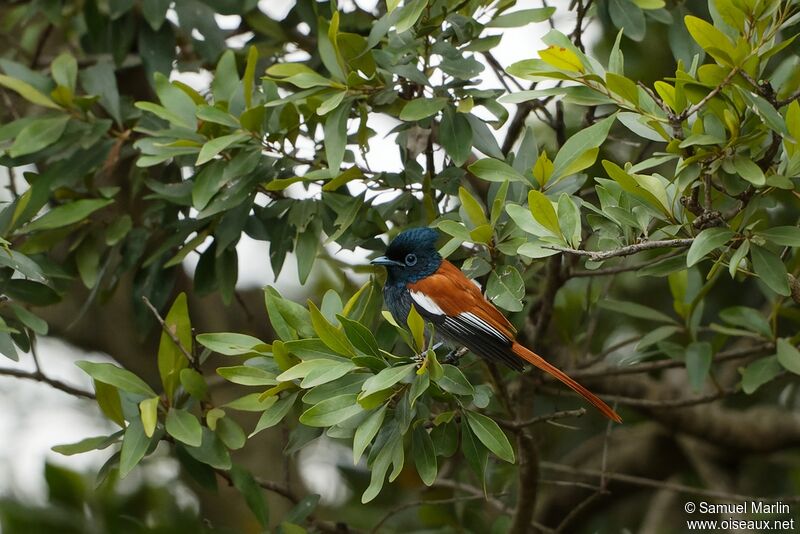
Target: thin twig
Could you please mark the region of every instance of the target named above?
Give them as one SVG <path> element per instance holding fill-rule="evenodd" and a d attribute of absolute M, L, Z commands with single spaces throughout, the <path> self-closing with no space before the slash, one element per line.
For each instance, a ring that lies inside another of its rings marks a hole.
<path fill-rule="evenodd" d="M 681 122 L 700 110 L 704 106 L 726 86 L 730 83 L 733 78 L 739 71 L 741 67 L 735 66 L 721 82 L 704 97 L 698 102 L 692 106 L 684 110 L 678 117 Z"/>
<path fill-rule="evenodd" d="M 658 360 L 660 361 L 646 362 L 626 367 L 606 367 L 599 369 L 579 369 L 568 372 L 574 378 L 595 378 L 609 376 L 614 376 L 652 372 L 653 371 L 685 366 L 685 362 L 676 360 Z M 774 344 L 770 342 L 752 346 L 733 349 L 717 353 L 713 359 L 714 362 L 718 362 L 748 357 L 767 351 L 774 349 Z M 622 347 L 623 346 L 637 340 L 638 336 L 621 342 Z M 613 349 L 619 348 L 618 343 Z"/>
<path fill-rule="evenodd" d="M 635 407 L 661 409 L 687 407 L 712 402 L 722 398 L 740 392 L 740 387 L 733 387 L 707 394 L 698 396 L 681 399 L 666 399 L 662 400 L 652 399 L 643 399 L 630 397 L 611 395 L 604 395 L 604 400 L 616 402 L 625 405 Z"/>
<path fill-rule="evenodd" d="M 388 511 L 375 525 L 370 532 L 376 534 L 380 532 L 380 528 L 393 516 L 407 509 L 425 505 L 442 505 L 474 500 L 483 499 L 484 495 L 467 495 L 445 499 L 425 500 L 418 500 L 401 504 Z M 493 494 L 496 496 L 504 496 L 505 493 Z"/>
<path fill-rule="evenodd" d="M 518 429 L 523 427 L 530 426 L 543 422 L 555 421 L 560 419 L 581 417 L 586 414 L 586 408 L 578 408 L 580 409 L 558 411 L 548 414 L 538 416 L 522 421 L 495 420 L 500 425 L 510 429 Z"/>
<path fill-rule="evenodd" d="M 142 300 L 152 313 L 160 325 L 162 329 L 170 338 L 190 363 L 195 364 L 195 358 L 183 345 L 176 335 L 160 315 L 158 311 L 149 300 L 146 296 L 142 296 Z"/>
<path fill-rule="evenodd" d="M 590 251 L 556 246 L 544 245 L 542 247 L 548 249 L 570 254 L 588 257 L 591 261 L 599 261 L 617 257 L 629 256 L 645 250 L 649 250 L 663 248 L 670 248 L 689 247 L 693 242 L 694 238 L 681 238 L 667 240 L 647 241 L 615 249 L 603 251 Z"/>
<path fill-rule="evenodd" d="M 724 492 L 647 478 L 619 473 L 608 473 L 595 469 L 582 469 L 543 460 L 540 467 L 553 471 L 581 476 L 600 478 L 604 477 L 610 480 L 643 487 L 647 487 L 687 494 L 691 494 L 731 502 L 751 501 L 774 502 L 800 502 L 800 495 L 793 495 L 774 497 L 767 497 L 744 495 Z"/>
<path fill-rule="evenodd" d="M 95 399 L 96 397 L 94 393 L 77 388 L 56 379 L 50 378 L 40 372 L 31 372 L 13 369 L 0 369 L 0 375 L 36 381 L 45 383 L 56 389 L 77 397 L 81 397 L 89 399 Z"/>

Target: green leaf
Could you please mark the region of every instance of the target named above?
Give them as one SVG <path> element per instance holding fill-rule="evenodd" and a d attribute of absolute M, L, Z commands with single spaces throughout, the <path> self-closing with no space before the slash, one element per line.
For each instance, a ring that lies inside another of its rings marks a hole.
<path fill-rule="evenodd" d="M 343 82 L 346 78 L 344 67 L 344 61 L 339 50 L 338 41 L 339 24 L 340 16 L 338 11 L 335 11 L 329 22 L 323 17 L 318 17 L 317 23 L 318 31 L 317 39 L 318 41 L 317 47 L 323 64 L 335 79 Z"/>
<path fill-rule="evenodd" d="M 686 349 L 686 366 L 690 385 L 695 392 L 702 390 L 703 386 L 711 368 L 712 356 L 712 348 L 710 343 L 706 342 L 692 342 Z"/>
<path fill-rule="evenodd" d="M 197 124 L 196 117 L 196 104 L 188 94 L 174 83 L 171 83 L 167 77 L 159 72 L 154 75 L 155 87 L 161 105 L 171 113 L 176 115 L 180 119 L 177 125 L 181 125 L 187 127 L 192 130 L 195 130 Z"/>
<path fill-rule="evenodd" d="M 781 338 L 777 340 L 777 360 L 785 369 L 795 374 L 800 374 L 800 352 L 787 338 Z"/>
<path fill-rule="evenodd" d="M 528 201 L 530 212 L 538 223 L 551 232 L 554 236 L 563 238 L 561 231 L 557 214 L 550 200 L 542 193 L 536 190 L 532 190 L 528 192 Z"/>
<path fill-rule="evenodd" d="M 387 368 L 366 380 L 362 387 L 362 392 L 359 397 L 363 398 L 380 391 L 390 388 L 411 374 L 416 367 L 415 363 L 400 366 Z"/>
<path fill-rule="evenodd" d="M 151 441 L 145 434 L 141 420 L 137 418 L 130 422 L 124 433 L 120 457 L 119 472 L 120 478 L 125 478 L 144 456 L 148 449 Z"/>
<path fill-rule="evenodd" d="M 278 381 L 277 382 L 275 374 L 260 368 L 252 366 L 240 365 L 241 366 L 221 367 L 217 368 L 217 373 L 227 380 L 233 383 L 250 386 L 277 385 Z"/>
<path fill-rule="evenodd" d="M 202 439 L 201 437 L 202 444 L 198 447 L 187 447 L 186 450 L 193 458 L 216 469 L 221 469 L 226 470 L 231 468 L 231 460 L 229 452 L 216 434 L 210 429 L 206 427 L 201 427 Z"/>
<path fill-rule="evenodd" d="M 514 181 L 523 183 L 530 186 L 529 181 L 509 165 L 502 161 L 495 159 L 486 158 L 477 161 L 468 167 L 469 171 L 483 180 L 494 182 Z"/>
<path fill-rule="evenodd" d="M 371 330 L 358 322 L 350 319 L 342 315 L 336 315 L 348 339 L 355 348 L 368 355 L 377 357 L 381 357 L 379 346 Z"/>
<path fill-rule="evenodd" d="M 53 229 L 69 225 L 77 222 L 86 220 L 90 214 L 114 202 L 110 199 L 83 199 L 70 202 L 57 207 L 49 211 L 23 228 L 24 232 L 29 232 Z"/>
<path fill-rule="evenodd" d="M 521 300 L 525 294 L 525 286 L 522 277 L 516 268 L 510 265 L 502 267 L 499 271 L 491 271 L 486 288 L 486 295 L 488 299 L 501 308 L 514 312 L 523 310 L 523 305 Z"/>
<path fill-rule="evenodd" d="M 97 380 L 93 380 L 97 403 L 104 415 L 109 419 L 117 424 L 121 427 L 125 428 L 125 419 L 123 414 L 119 390 L 115 387 L 104 383 Z"/>
<path fill-rule="evenodd" d="M 236 133 L 215 138 L 205 143 L 201 149 L 195 164 L 199 166 L 213 159 L 221 152 L 235 143 L 245 140 L 251 137 L 250 134 L 244 133 Z"/>
<path fill-rule="evenodd" d="M 780 295 L 787 296 L 791 294 L 788 284 L 786 268 L 779 256 L 765 248 L 755 245 L 751 245 L 750 250 L 750 254 L 754 271 L 765 284 L 771 289 Z"/>
<path fill-rule="evenodd" d="M 32 103 L 40 106 L 55 109 L 62 109 L 55 102 L 31 85 L 22 80 L 5 75 L 0 74 L 0 85 L 14 91 L 27 100 Z"/>
<path fill-rule="evenodd" d="M 356 430 L 353 442 L 353 456 L 354 464 L 358 464 L 359 460 L 382 426 L 385 416 L 387 408 L 387 404 L 383 404 L 380 408 L 373 412 L 360 424 Z"/>
<path fill-rule="evenodd" d="M 616 119 L 616 115 L 612 115 L 587 128 L 580 131 L 569 138 L 560 149 L 553 162 L 553 166 L 552 179 L 557 180 L 565 176 L 569 167 L 585 153 L 590 150 L 601 146 L 606 139 L 611 127 Z"/>
<path fill-rule="evenodd" d="M 412 0 L 406 4 L 399 13 L 399 17 L 395 26 L 396 32 L 399 34 L 409 30 L 417 21 L 425 8 L 428 4 L 428 0 Z"/>
<path fill-rule="evenodd" d="M 445 108 L 439 131 L 439 141 L 456 166 L 462 166 L 467 160 L 471 154 L 472 144 L 472 130 L 469 120 L 461 113 L 456 112 L 451 106 Z"/>
<path fill-rule="evenodd" d="M 634 82 L 630 79 L 621 75 L 616 74 L 612 72 L 608 72 L 606 75 L 606 84 L 609 89 L 627 101 L 632 103 L 637 106 L 639 102 L 639 97 L 638 88 Z"/>
<path fill-rule="evenodd" d="M 357 403 L 357 395 L 351 394 L 333 397 L 325 400 L 311 407 L 302 414 L 299 419 L 302 424 L 314 427 L 328 427 L 336 425 L 349 418 L 363 411 L 362 407 Z"/>
<path fill-rule="evenodd" d="M 252 102 L 252 98 L 254 87 L 255 70 L 258 62 L 259 56 L 258 49 L 255 45 L 251 45 L 248 52 L 245 70 L 242 80 L 243 95 L 246 109 L 251 108 Z"/>
<path fill-rule="evenodd" d="M 332 81 L 322 76 L 307 66 L 301 63 L 277 63 L 268 68 L 266 72 L 268 76 L 275 77 L 280 81 L 290 83 L 302 89 L 307 89 L 315 87 L 331 87 L 335 85 Z"/>
<path fill-rule="evenodd" d="M 608 6 L 609 14 L 614 25 L 624 31 L 625 36 L 635 41 L 642 41 L 646 33 L 646 22 L 643 10 L 629 0 L 609 0 Z"/>
<path fill-rule="evenodd" d="M 329 322 L 321 313 L 314 303 L 309 300 L 308 307 L 313 327 L 320 339 L 332 350 L 337 353 L 345 356 L 352 357 L 356 355 L 353 347 L 344 332 L 338 329 Z"/>
<path fill-rule="evenodd" d="M 292 393 L 276 401 L 263 412 L 257 424 L 250 437 L 265 429 L 273 427 L 282 420 L 293 406 L 297 397 L 297 393 Z M 273 399 L 276 397 L 270 397 Z"/>
<path fill-rule="evenodd" d="M 685 25 L 691 36 L 704 50 L 716 59 L 721 62 L 728 65 L 732 65 L 732 57 L 735 51 L 733 45 L 727 36 L 711 24 L 697 17 L 687 15 L 684 19 Z"/>
<path fill-rule="evenodd" d="M 528 24 L 546 21 L 555 13 L 556 9 L 552 7 L 525 9 L 503 14 L 492 19 L 485 27 L 490 28 L 510 28 L 524 26 Z"/>
<path fill-rule="evenodd" d="M 397 438 L 396 433 L 383 443 L 382 447 L 375 457 L 370 466 L 371 476 L 369 485 L 362 495 L 361 500 L 362 504 L 366 504 L 375 498 L 383 487 L 384 479 L 395 454 L 395 451 L 398 446 L 402 449 L 402 440 Z"/>
<path fill-rule="evenodd" d="M 664 184 L 655 176 L 651 176 L 627 172 L 611 161 L 603 160 L 602 164 L 609 176 L 623 188 L 627 192 L 643 200 L 666 215 L 671 217 L 671 207 L 669 202 Z"/>
<path fill-rule="evenodd" d="M 86 438 L 78 442 L 70 444 L 56 445 L 51 448 L 53 451 L 66 456 L 88 452 L 94 450 L 102 450 L 117 442 L 124 431 L 119 431 L 109 436 L 99 436 Z"/>
<path fill-rule="evenodd" d="M 144 433 L 148 438 L 152 437 L 155 430 L 158 419 L 158 411 L 159 397 L 153 397 L 139 402 L 139 406 Z"/>
<path fill-rule="evenodd" d="M 352 361 L 343 361 L 320 358 L 311 360 L 304 361 L 292 367 L 277 377 L 277 381 L 284 382 L 294 380 L 294 379 L 303 378 L 300 386 L 305 389 L 310 388 L 333 381 L 343 376 L 357 367 Z"/>
<path fill-rule="evenodd" d="M 758 332 L 768 339 L 772 339 L 772 330 L 768 321 L 758 310 L 744 306 L 733 306 L 725 309 L 720 312 L 720 318 L 730 324 L 741 327 L 753 332 Z"/>
<path fill-rule="evenodd" d="M 742 376 L 742 389 L 748 395 L 754 393 L 759 387 L 775 378 L 783 369 L 776 356 L 770 356 L 755 361 L 751 363 L 744 368 L 740 368 L 739 371 Z"/>
<path fill-rule="evenodd" d="M 455 395 L 468 396 L 474 394 L 474 389 L 472 385 L 458 368 L 452 365 L 446 364 L 441 366 L 443 370 L 443 375 L 439 378 L 434 380 L 442 389 Z"/>
<path fill-rule="evenodd" d="M 581 214 L 578 206 L 568 194 L 562 193 L 559 197 L 557 211 L 560 229 L 562 234 L 570 245 L 575 249 L 579 248 L 582 238 Z"/>
<path fill-rule="evenodd" d="M 246 437 L 244 432 L 240 426 L 230 417 L 224 417 L 217 421 L 215 431 L 217 435 L 225 445 L 227 447 L 231 450 L 237 450 L 242 448 L 246 442 Z"/>
<path fill-rule="evenodd" d="M 166 15 L 172 0 L 142 0 L 142 13 L 153 31 L 158 31 L 166 18 Z"/>
<path fill-rule="evenodd" d="M 610 299 L 601 299 L 597 304 L 600 308 L 630 316 L 638 319 L 642 319 L 668 323 L 676 323 L 673 319 L 667 315 L 654 309 L 637 303 Z"/>
<path fill-rule="evenodd" d="M 504 434 L 495 421 L 481 414 L 468 410 L 465 413 L 470 428 L 475 435 L 490 451 L 503 460 L 511 463 L 515 463 L 515 457 L 513 449 L 505 434 Z"/>
<path fill-rule="evenodd" d="M 22 129 L 15 139 L 13 144 L 8 151 L 9 156 L 14 158 L 34 153 L 39 151 L 55 143 L 62 135 L 69 121 L 69 116 L 65 115 L 51 118 L 44 118 L 35 120 Z"/>
<path fill-rule="evenodd" d="M 194 415 L 183 409 L 170 408 L 167 414 L 165 427 L 168 434 L 187 445 L 194 447 L 200 447 L 202 440 L 202 429 L 200 423 Z"/>
<path fill-rule="evenodd" d="M 99 103 L 105 109 L 118 125 L 122 125 L 122 119 L 120 97 L 113 64 L 107 60 L 100 60 L 94 65 L 79 71 L 81 84 L 88 94 L 99 95 Z"/>
<path fill-rule="evenodd" d="M 688 251 L 686 261 L 687 267 L 691 267 L 703 259 L 706 255 L 728 243 L 735 233 L 725 228 L 713 227 L 704 230 L 695 237 Z"/>
<path fill-rule="evenodd" d="M 433 442 L 429 434 L 423 425 L 417 425 L 412 434 L 412 455 L 414 459 L 416 467 L 421 479 L 426 486 L 431 486 L 434 482 L 436 478 L 438 469 L 436 456 Z"/>
<path fill-rule="evenodd" d="M 79 361 L 75 364 L 95 380 L 115 387 L 123 391 L 147 397 L 157 397 L 157 394 L 140 378 L 131 372 L 110 363 L 98 363 L 87 361 Z"/>
<path fill-rule="evenodd" d="M 56 84 L 68 88 L 71 93 L 75 92 L 76 83 L 77 79 L 78 67 L 75 57 L 65 52 L 60 54 L 51 62 L 51 73 Z"/>
<path fill-rule="evenodd" d="M 323 129 L 324 133 L 324 138 L 325 154 L 329 169 L 338 173 L 341 167 L 345 152 L 347 141 L 347 123 L 351 108 L 351 100 L 348 99 L 325 117 L 325 121 Z"/>
<path fill-rule="evenodd" d="M 273 328 L 280 339 L 286 341 L 298 339 L 298 334 L 302 337 L 312 337 L 314 333 L 311 323 L 310 314 L 307 309 L 296 303 L 283 298 L 277 290 L 272 287 L 267 287 L 265 290 L 265 301 L 269 317 Z"/>
<path fill-rule="evenodd" d="M 796 247 L 800 247 L 800 228 L 793 226 L 779 226 L 756 232 L 757 235 L 774 244 L 781 246 Z"/>
<path fill-rule="evenodd" d="M 261 393 L 256 392 L 248 394 L 222 405 L 222 407 L 241 411 L 260 412 L 266 410 L 275 403 L 279 398 L 275 396 L 270 396 L 260 401 Z"/>
<path fill-rule="evenodd" d="M 431 116 L 444 109 L 448 102 L 447 98 L 440 97 L 434 98 L 419 98 L 409 101 L 402 110 L 399 115 L 399 119 L 405 121 L 417 121 Z"/>
<path fill-rule="evenodd" d="M 416 305 L 412 305 L 407 316 L 406 321 L 408 328 L 414 342 L 414 349 L 420 352 L 425 348 L 425 322 L 417 310 Z"/>
<path fill-rule="evenodd" d="M 468 421 L 468 417 L 461 417 L 461 449 L 468 464 L 473 471 L 478 477 L 483 487 L 485 484 L 485 474 L 488 461 L 488 451 L 476 437 L 470 429 Z"/>
<path fill-rule="evenodd" d="M 269 525 L 269 511 L 266 503 L 263 497 L 262 490 L 251 473 L 238 465 L 234 465 L 230 471 L 231 477 L 234 487 L 241 493 L 262 529 L 267 529 Z"/>
<path fill-rule="evenodd" d="M 264 353 L 269 351 L 270 346 L 259 339 L 248 335 L 236 333 L 206 333 L 197 335 L 196 339 L 198 343 L 211 350 L 220 354 L 233 356 L 246 354 L 254 352 Z"/>
<path fill-rule="evenodd" d="M 158 357 L 158 367 L 164 390 L 170 403 L 172 403 L 174 392 L 180 382 L 180 373 L 189 363 L 182 351 L 168 334 L 162 330 L 159 344 Z M 166 327 L 178 340 L 183 348 L 191 354 L 192 346 L 192 332 L 186 294 L 182 292 L 177 296 L 164 321 Z"/>
<path fill-rule="evenodd" d="M 488 223 L 484 210 L 480 203 L 463 187 L 459 187 L 459 193 L 458 193 L 461 204 L 469 220 L 474 227 L 480 226 Z"/>
<path fill-rule="evenodd" d="M 19 361 L 19 356 L 16 349 L 14 342 L 9 333 L 5 332 L 0 332 L 0 354 L 2 354 L 13 361 Z"/>
<path fill-rule="evenodd" d="M 197 108 L 196 117 L 201 120 L 230 127 L 235 129 L 241 127 L 238 119 L 229 113 L 219 108 L 207 105 L 202 105 Z"/>
<path fill-rule="evenodd" d="M 735 170 L 741 177 L 757 187 L 765 185 L 766 181 L 763 171 L 756 163 L 749 158 L 741 155 L 736 155 L 733 159 L 733 165 Z"/>
<path fill-rule="evenodd" d="M 311 225 L 303 231 L 299 232 L 296 240 L 295 251 L 297 262 L 298 277 L 301 284 L 305 284 L 317 257 L 320 246 L 320 237 L 318 233 L 319 225 Z"/>
<path fill-rule="evenodd" d="M 19 320 L 27 327 L 37 334 L 42 335 L 47 335 L 49 329 L 47 322 L 26 309 L 12 302 L 11 307 Z"/>
<path fill-rule="evenodd" d="M 204 400 L 207 394 L 208 386 L 202 374 L 191 368 L 185 368 L 180 371 L 179 376 L 180 382 L 186 392 L 196 399 L 199 400 Z"/>

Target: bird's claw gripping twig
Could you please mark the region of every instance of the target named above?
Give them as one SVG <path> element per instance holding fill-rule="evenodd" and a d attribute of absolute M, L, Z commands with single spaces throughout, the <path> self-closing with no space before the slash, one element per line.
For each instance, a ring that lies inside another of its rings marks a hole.
<path fill-rule="evenodd" d="M 415 354 L 412 358 L 418 365 L 423 363 L 429 350 L 435 351 L 440 348 L 443 344 L 442 342 L 438 342 L 430 347 L 430 348 L 420 353 Z"/>
<path fill-rule="evenodd" d="M 467 347 L 460 347 L 449 352 L 442 361 L 442 363 L 447 364 L 453 365 L 457 366 L 461 357 L 468 351 Z"/>

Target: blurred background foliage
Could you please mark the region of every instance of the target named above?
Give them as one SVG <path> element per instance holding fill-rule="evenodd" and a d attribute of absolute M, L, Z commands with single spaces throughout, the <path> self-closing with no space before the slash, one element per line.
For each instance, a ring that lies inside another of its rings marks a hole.
<path fill-rule="evenodd" d="M 49 499 L 36 505 L 10 495 L 0 505 L 4 532 L 361 531 L 675 531 L 685 498 L 728 502 L 756 496 L 796 502 L 800 429 L 798 406 L 798 186 L 800 127 L 796 0 L 576 0 L 554 4 L 507 0 L 422 0 L 374 2 L 287 2 L 283 13 L 254 0 L 32 0 L 0 5 L 0 164 L 6 169 L 6 199 L 0 207 L 0 352 L 10 360 L 0 374 L 46 383 L 102 412 L 117 431 L 53 449 L 66 456 L 97 449 L 109 452 L 100 472 L 83 475 L 49 463 L 44 469 Z M 442 233 L 441 252 L 462 267 L 519 328 L 521 340 L 618 405 L 626 424 L 612 427 L 537 373 L 516 374 L 467 356 L 459 366 L 443 365 L 429 347 L 418 315 L 400 326 L 380 311 L 382 274 L 365 265 L 399 229 L 431 225 Z M 114 360 L 76 362 L 94 382 L 91 390 L 60 380 L 36 357 L 37 336 L 56 336 L 84 350 L 101 350 Z M 544 36 L 517 61 L 505 61 L 499 43 L 529 31 Z M 247 269 L 292 276 L 263 290 L 244 287 L 239 278 Z M 255 262 L 241 257 L 257 241 L 270 246 Z"/>

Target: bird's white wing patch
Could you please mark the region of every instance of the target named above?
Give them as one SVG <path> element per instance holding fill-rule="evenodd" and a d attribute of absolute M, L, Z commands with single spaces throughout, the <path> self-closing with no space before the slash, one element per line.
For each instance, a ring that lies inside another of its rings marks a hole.
<path fill-rule="evenodd" d="M 445 315 L 445 313 L 436 303 L 433 299 L 421 292 L 417 291 L 410 291 L 411 297 L 415 304 L 422 308 L 429 313 L 436 315 Z"/>
<path fill-rule="evenodd" d="M 463 312 L 458 314 L 458 318 L 473 327 L 497 338 L 503 341 L 508 341 L 508 337 L 494 327 L 490 324 L 474 314 L 470 312 Z"/>

